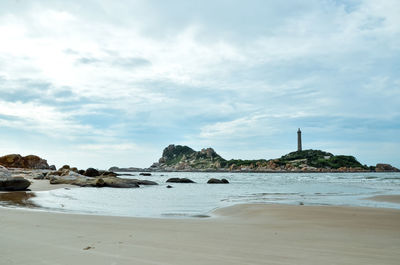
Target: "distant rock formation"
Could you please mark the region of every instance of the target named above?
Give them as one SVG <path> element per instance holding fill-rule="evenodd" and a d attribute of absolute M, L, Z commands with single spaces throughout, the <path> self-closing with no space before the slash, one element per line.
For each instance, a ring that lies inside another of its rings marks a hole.
<path fill-rule="evenodd" d="M 108 171 L 115 172 L 138 172 L 145 171 L 145 169 L 133 167 L 125 168 L 120 168 L 115 166 L 108 168 Z"/>
<path fill-rule="evenodd" d="M 220 163 L 226 161 L 211 148 L 202 149 L 201 151 L 195 151 L 191 148 L 187 146 L 175 145 L 170 145 L 164 149 L 161 157 L 158 162 L 153 164 L 150 168 L 152 170 L 180 171 L 205 171 L 209 170 L 213 171 L 217 170 L 222 167 Z"/>
<path fill-rule="evenodd" d="M 211 148 L 202 149 L 201 151 L 196 151 L 187 146 L 175 145 L 172 144 L 165 148 L 160 159 L 149 168 L 150 171 L 223 171 L 246 172 L 359 172 L 372 171 L 369 167 L 358 162 L 354 156 L 337 155 L 319 150 L 305 150 L 293 152 L 285 155 L 280 158 L 267 160 L 266 159 L 252 160 L 246 160 L 236 159 L 226 160 L 219 155 Z"/>
<path fill-rule="evenodd" d="M 400 172 L 400 170 L 398 168 L 394 167 L 389 164 L 378 163 L 375 168 L 375 171 L 378 172 Z"/>
<path fill-rule="evenodd" d="M 0 157 L 0 165 L 10 168 L 16 168 L 37 169 L 50 169 L 49 164 L 48 166 L 47 161 L 37 156 L 33 155 L 24 156 L 24 157 L 18 154 L 11 154 Z"/>

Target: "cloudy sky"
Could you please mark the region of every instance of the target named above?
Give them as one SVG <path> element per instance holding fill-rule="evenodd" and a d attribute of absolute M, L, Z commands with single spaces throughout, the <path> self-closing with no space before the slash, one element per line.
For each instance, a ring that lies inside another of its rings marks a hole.
<path fill-rule="evenodd" d="M 19 153 L 23 155 L 36 154 L 48 160 L 49 164 L 105 168 L 116 165 L 146 167 L 158 160 L 164 147 L 171 143 L 188 145 L 197 150 L 211 146 L 225 158 L 240 158 L 244 159 L 275 158 L 296 149 L 296 130 L 303 129 L 303 149 L 320 149 L 337 154 L 352 154 L 362 163 L 369 165 L 384 161 L 400 167 L 400 0 L 307 0 L 278 1 L 256 0 L 238 1 L 230 0 L 120 0 L 71 0 L 67 1 L 45 0 L 1 0 L 0 6 L 0 154 Z"/>

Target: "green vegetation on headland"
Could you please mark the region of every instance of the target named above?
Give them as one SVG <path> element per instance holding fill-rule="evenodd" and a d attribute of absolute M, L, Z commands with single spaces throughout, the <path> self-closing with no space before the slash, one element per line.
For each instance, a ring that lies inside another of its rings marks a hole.
<path fill-rule="evenodd" d="M 324 168 L 337 169 L 345 167 L 350 168 L 361 168 L 366 170 L 370 169 L 366 165 L 362 165 L 358 162 L 356 158 L 352 156 L 340 155 L 336 156 L 330 153 L 319 150 L 311 150 L 307 150 L 292 152 L 288 154 L 281 157 L 278 162 L 281 165 L 291 163 L 298 166 L 303 162 L 309 166 L 317 168 Z"/>
<path fill-rule="evenodd" d="M 276 159 L 243 160 L 237 159 L 226 160 L 219 155 L 211 148 L 203 149 L 200 151 L 196 151 L 187 146 L 175 145 L 170 145 L 164 149 L 163 154 L 158 163 L 154 163 L 149 169 L 155 171 L 229 171 L 252 172 L 349 172 L 372 171 L 397 171 L 399 170 L 387 164 L 379 164 L 375 167 L 369 167 L 360 163 L 354 156 L 338 155 L 319 150 L 307 150 L 292 152 Z"/>

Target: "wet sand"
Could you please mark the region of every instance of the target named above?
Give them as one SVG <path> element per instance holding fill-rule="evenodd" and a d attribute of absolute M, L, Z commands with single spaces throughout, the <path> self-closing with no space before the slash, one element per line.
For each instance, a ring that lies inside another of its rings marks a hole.
<path fill-rule="evenodd" d="M 400 211 L 388 209 L 336 207 L 273 205 L 237 205 L 217 210 L 212 218 L 192 219 L 155 219 L 94 216 L 52 213 L 10 209 L 0 209 L 0 225 L 2 229 L 0 240 L 0 256 L 4 264 L 94 264 L 98 265 L 125 264 L 158 264 L 162 265 L 214 264 L 308 264 L 400 264 Z"/>
<path fill-rule="evenodd" d="M 33 208 L 39 208 L 39 206 L 34 204 L 30 199 L 36 196 L 34 192 L 43 191 L 47 191 L 56 189 L 67 188 L 67 189 L 74 188 L 78 188 L 77 186 L 65 184 L 53 185 L 49 183 L 49 180 L 38 180 L 24 176 L 27 179 L 32 183 L 28 188 L 30 190 L 24 191 L 0 191 L 0 206 L 22 207 Z"/>
<path fill-rule="evenodd" d="M 400 195 L 378 195 L 380 196 L 376 196 L 367 198 L 367 200 L 372 200 L 381 202 L 385 202 L 396 203 L 400 204 Z"/>

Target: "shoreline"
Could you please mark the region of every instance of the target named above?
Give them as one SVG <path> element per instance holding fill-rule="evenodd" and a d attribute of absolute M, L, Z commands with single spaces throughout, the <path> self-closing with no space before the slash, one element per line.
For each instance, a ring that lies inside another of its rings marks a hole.
<path fill-rule="evenodd" d="M 168 171 L 162 171 L 143 169 L 144 170 L 134 171 L 113 171 L 114 173 L 118 172 L 119 173 L 142 173 L 140 172 L 147 173 L 236 173 L 289 173 L 400 173 L 400 172 L 396 171 L 301 171 L 303 170 L 295 171 L 272 171 L 274 170 L 266 171 L 246 171 L 248 170 L 240 171 L 231 171 L 217 170 L 213 171 L 211 170 L 207 170 L 201 171 L 203 170 L 193 171 L 189 170 L 189 171 L 180 170 Z"/>
<path fill-rule="evenodd" d="M 213 212 L 213 218 L 181 219 L 167 219 L 99 216 L 42 212 L 0 208 L 0 223 L 4 227 L 0 241 L 0 255 L 6 263 L 11 264 L 86 264 L 163 264 L 167 265 L 208 264 L 286 264 L 398 264 L 400 254 L 397 250 L 400 245 L 400 210 L 357 207 L 273 205 L 259 204 L 241 204 L 219 209 Z M 19 254 L 23 248 L 24 255 Z"/>
<path fill-rule="evenodd" d="M 34 203 L 31 198 L 36 197 L 36 192 L 40 192 L 61 189 L 82 189 L 82 187 L 66 184 L 50 184 L 48 180 L 42 180 L 27 178 L 32 184 L 29 191 L 13 191 L 15 192 L 0 191 L 0 207 L 11 208 L 30 209 L 55 213 L 78 214 L 84 215 L 89 213 L 74 211 L 69 211 L 62 208 L 53 208 L 55 209 L 46 208 Z M 360 200 L 365 200 L 379 202 L 383 203 L 400 204 L 400 194 L 395 195 L 391 194 L 386 195 L 379 195 L 370 197 L 360 198 Z M 388 206 L 387 204 L 366 206 L 348 205 L 338 205 L 330 204 L 332 205 L 318 204 L 307 204 L 303 206 L 312 207 L 356 207 L 376 209 L 395 209 L 400 210 L 400 208 Z M 188 219 L 210 217 L 213 212 L 202 212 L 204 213 L 179 217 L 179 215 L 167 215 L 149 216 L 146 218 L 167 219 Z M 268 202 L 256 203 L 260 205 L 284 205 L 294 206 L 299 204 L 292 204 Z M 126 216 L 124 215 L 100 214 L 94 213 L 89 215 L 102 216 Z M 244 204 L 240 202 L 235 204 L 231 206 L 240 205 Z M 217 210 L 221 208 L 216 208 L 213 210 Z M 136 216 L 130 216 L 134 218 Z M 136 218 L 140 218 L 137 215 Z"/>

